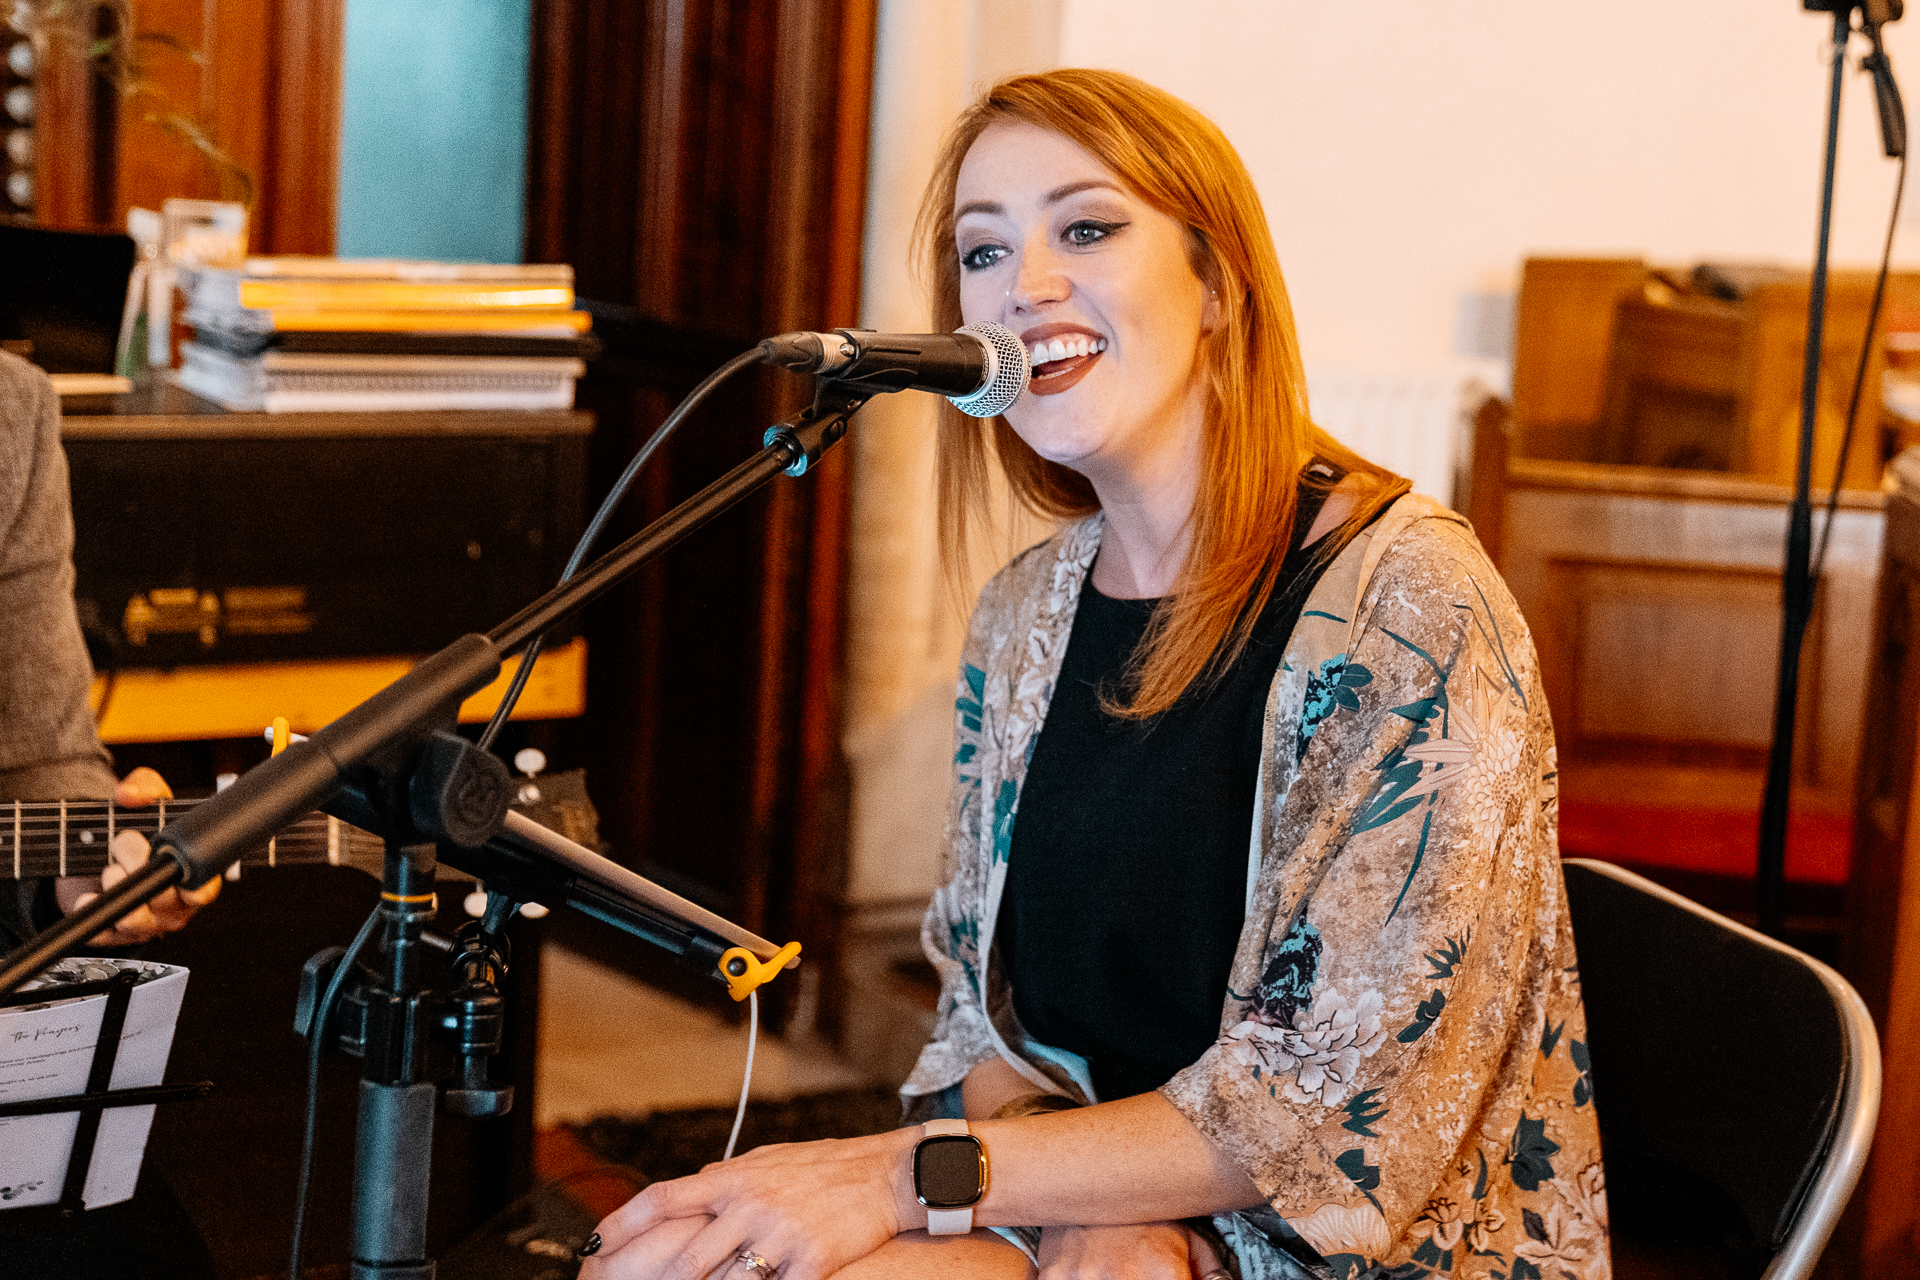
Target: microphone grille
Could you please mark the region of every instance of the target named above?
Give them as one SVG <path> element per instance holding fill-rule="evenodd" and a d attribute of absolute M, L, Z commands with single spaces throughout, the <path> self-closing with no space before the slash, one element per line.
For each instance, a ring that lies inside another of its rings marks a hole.
<path fill-rule="evenodd" d="M 982 386 L 968 395 L 948 399 L 964 413 L 981 418 L 997 417 L 1012 406 L 1027 386 L 1030 370 L 1027 350 L 1018 337 L 1004 326 L 991 322 L 981 322 L 956 330 L 978 338 L 985 345 L 988 355 L 986 373 Z"/>

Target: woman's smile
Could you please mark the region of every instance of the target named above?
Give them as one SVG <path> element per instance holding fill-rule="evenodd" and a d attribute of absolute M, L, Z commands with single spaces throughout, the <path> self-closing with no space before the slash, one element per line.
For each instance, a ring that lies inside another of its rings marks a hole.
<path fill-rule="evenodd" d="M 1044 396 L 1059 394 L 1080 382 L 1092 369 L 1109 344 L 1105 337 L 1076 325 L 1051 323 L 1033 326 L 1019 335 L 1028 348 L 1032 374 L 1028 389 L 1032 394 Z"/>

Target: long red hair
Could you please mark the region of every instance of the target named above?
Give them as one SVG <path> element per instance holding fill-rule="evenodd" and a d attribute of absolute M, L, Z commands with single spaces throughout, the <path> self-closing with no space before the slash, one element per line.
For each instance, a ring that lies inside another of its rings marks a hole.
<path fill-rule="evenodd" d="M 915 232 L 932 297 L 934 326 L 945 331 L 963 324 L 954 207 L 959 169 L 977 137 L 995 123 L 1026 123 L 1059 133 L 1095 157 L 1147 204 L 1185 225 L 1193 270 L 1219 297 L 1222 321 L 1201 342 L 1207 401 L 1202 475 L 1192 514 L 1190 548 L 1173 593 L 1159 609 L 1132 664 L 1131 696 L 1114 710 L 1139 718 L 1171 708 L 1188 688 L 1225 670 L 1244 647 L 1254 620 L 1270 595 L 1292 536 L 1301 473 L 1315 455 L 1344 469 L 1357 502 L 1341 533 L 1356 529 L 1409 487 L 1407 481 L 1361 458 L 1311 423 L 1291 307 L 1263 209 L 1250 174 L 1220 129 L 1191 105 L 1130 75 L 1106 70 L 1064 69 L 1001 80 L 961 115 L 946 140 L 922 204 Z M 939 521 L 949 569 L 960 573 L 968 544 L 987 517 L 996 458 L 1015 498 L 1045 517 L 1066 521 L 1092 514 L 1100 506 L 1090 482 L 1076 472 L 1038 456 L 1001 417 L 982 423 L 942 404 L 938 440 Z"/>

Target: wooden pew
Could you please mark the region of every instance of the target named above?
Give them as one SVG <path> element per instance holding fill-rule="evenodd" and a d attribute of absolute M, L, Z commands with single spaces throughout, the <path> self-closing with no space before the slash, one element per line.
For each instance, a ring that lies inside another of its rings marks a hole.
<path fill-rule="evenodd" d="M 1515 447 L 1520 457 L 1717 470 L 1791 484 L 1797 444 L 1809 285 L 1805 272 L 1780 268 L 1728 268 L 1724 274 L 1742 293 L 1734 302 L 1691 291 L 1682 272 L 1650 270 L 1640 259 L 1532 258 L 1525 265 L 1518 307 L 1514 371 Z M 1830 274 L 1814 456 L 1816 483 L 1829 483 L 1837 460 L 1873 288 L 1873 272 L 1841 269 Z M 1880 376 L 1886 366 L 1883 342 L 1875 341 L 1844 482 L 1850 488 L 1875 488 L 1885 461 L 1878 424 Z M 1879 333 L 1910 323 L 1920 306 L 1920 273 L 1893 273 Z"/>
<path fill-rule="evenodd" d="M 1518 456 L 1598 461 L 1599 425 L 1606 398 L 1607 359 L 1612 343 L 1613 313 L 1620 302 L 1641 292 L 1649 269 L 1642 258 L 1534 258 L 1526 260 L 1517 306 L 1513 386 L 1515 448 Z"/>

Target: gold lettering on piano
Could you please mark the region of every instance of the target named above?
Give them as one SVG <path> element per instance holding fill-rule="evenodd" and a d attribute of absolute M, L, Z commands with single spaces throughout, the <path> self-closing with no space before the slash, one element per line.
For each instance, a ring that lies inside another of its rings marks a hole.
<path fill-rule="evenodd" d="M 307 612 L 307 588 L 295 586 L 230 587 L 223 595 L 224 613 L 222 631 L 232 635 L 300 635 L 313 629 L 314 614 Z"/>
<path fill-rule="evenodd" d="M 295 635 L 312 631 L 316 616 L 308 610 L 307 588 L 299 586 L 228 587 L 222 594 L 193 588 L 154 588 L 129 598 L 122 617 L 122 630 L 131 644 L 144 647 L 152 636 L 174 634 L 197 635 L 203 647 L 213 647 L 223 635 Z"/>
<path fill-rule="evenodd" d="M 128 601 L 122 617 L 122 629 L 129 642 L 143 647 L 151 636 L 159 634 L 197 634 L 203 646 L 211 647 L 219 637 L 220 599 L 212 592 L 203 593 L 193 588 L 155 588 L 144 594 L 135 594 Z"/>

